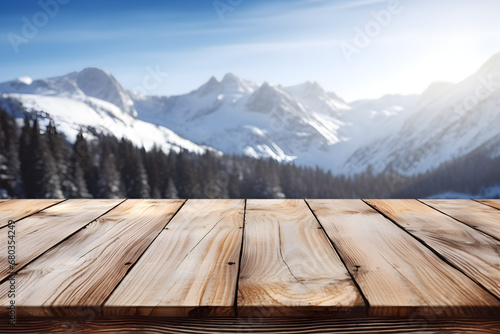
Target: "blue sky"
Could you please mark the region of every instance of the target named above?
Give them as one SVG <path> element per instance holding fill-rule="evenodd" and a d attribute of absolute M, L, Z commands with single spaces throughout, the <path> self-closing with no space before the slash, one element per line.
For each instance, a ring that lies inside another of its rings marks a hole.
<path fill-rule="evenodd" d="M 388 1 L 366 0 L 220 0 L 216 9 L 213 0 L 150 0 L 146 1 L 44 0 L 0 0 L 0 82 L 23 76 L 40 78 L 60 75 L 91 66 L 109 70 L 127 88 L 135 88 L 149 94 L 181 94 L 196 88 L 214 75 L 220 79 L 227 71 L 260 83 L 291 85 L 307 81 L 315 81 L 348 100 L 377 97 L 387 93 L 419 93 L 433 81 L 458 81 L 475 71 L 494 54 L 500 52 L 500 2 L 496 0 L 392 0 Z M 146 88 L 141 84 L 150 69 L 157 69 L 166 74 L 159 84 Z M 44 13 L 43 7 L 49 8 L 50 15 Z"/>

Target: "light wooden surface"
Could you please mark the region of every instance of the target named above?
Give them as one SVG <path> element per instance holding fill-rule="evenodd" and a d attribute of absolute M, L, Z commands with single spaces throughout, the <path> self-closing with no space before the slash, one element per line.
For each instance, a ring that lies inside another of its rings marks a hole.
<path fill-rule="evenodd" d="M 58 199 L 32 199 L 22 200 L 14 199 L 11 200 L 0 202 L 0 228 L 7 226 L 9 220 L 16 221 L 31 215 L 51 206 L 61 202 L 64 200 Z"/>
<path fill-rule="evenodd" d="M 476 200 L 476 201 L 484 204 L 495 208 L 500 210 L 500 199 L 486 199 L 484 200 Z"/>
<path fill-rule="evenodd" d="M 56 248 L 51 249 L 39 260 L 27 266 L 16 277 L 17 288 L 20 292 L 16 302 L 18 316 L 71 316 L 72 308 L 92 306 L 100 307 L 139 257 L 162 230 L 184 201 L 178 200 L 167 202 L 156 200 L 128 200 L 118 207 L 89 224 L 81 231 L 63 242 Z M 5 305 L 8 301 L 9 281 L 0 284 L 0 303 Z M 0 317 L 8 310 L 3 307 L 0 311 Z M 41 305 L 42 309 L 29 307 L 33 305 Z"/>
<path fill-rule="evenodd" d="M 15 271 L 19 270 L 27 264 L 42 254 L 105 213 L 121 203 L 124 200 L 85 200 L 69 200 L 39 212 L 16 223 L 15 225 L 16 259 L 17 265 Z M 0 231 L 0 240 L 2 240 L 2 251 L 0 254 L 0 282 L 8 277 L 11 271 L 7 259 L 7 244 L 9 232 L 9 228 L 2 228 Z"/>
<path fill-rule="evenodd" d="M 500 210 L 469 199 L 451 200 L 422 200 L 422 202 L 441 212 L 442 212 L 451 217 L 499 240 L 500 240 Z"/>
<path fill-rule="evenodd" d="M 500 286 L 498 278 L 500 274 L 500 243 L 496 240 L 475 230 L 469 226 L 447 216 L 416 200 L 367 200 L 368 204 L 380 211 L 443 256 L 461 271 L 485 287 L 500 299 Z M 471 207 L 458 200 L 456 206 L 462 204 L 464 211 Z M 492 224 L 484 224 L 487 226 Z"/>
<path fill-rule="evenodd" d="M 68 331 L 60 317 L 64 316 L 70 325 L 77 323 L 79 332 L 122 332 L 119 326 L 131 326 L 130 332 L 155 332 L 213 333 L 223 327 L 225 332 L 314 333 L 345 332 L 491 333 L 500 320 L 500 242 L 497 237 L 499 210 L 493 207 L 499 201 L 488 201 L 346 200 L 92 200 L 8 201 L 0 203 L 0 213 L 5 221 L 15 220 L 16 266 L 12 274 L 7 261 L 8 226 L 0 227 L 0 316 L 7 322 L 6 309 L 12 299 L 6 296 L 11 284 L 7 276 L 14 274 L 16 293 L 15 299 L 21 332 L 36 332 L 35 323 L 52 332 Z M 171 317 L 203 317 L 203 320 L 176 319 Z M 0 323 L 0 333 L 7 333 L 12 330 Z M 297 317 L 308 317 L 301 326 Z"/>
<path fill-rule="evenodd" d="M 485 314 L 491 306 L 491 313 L 500 306 L 500 302 L 459 271 L 445 263 L 434 253 L 360 200 L 308 200 L 309 205 L 338 249 L 354 278 L 370 303 L 370 314 L 380 316 L 395 315 L 408 316 L 417 310 L 430 314 L 451 312 L 465 315 L 476 310 L 477 315 Z"/>
<path fill-rule="evenodd" d="M 342 262 L 336 253 L 316 220 L 303 200 L 248 200 L 246 209 L 245 232 L 238 296 L 238 310 L 240 316 L 255 316 L 261 314 L 269 316 L 284 316 L 338 314 L 346 313 L 365 308 L 365 304 Z"/>
<path fill-rule="evenodd" d="M 135 314 L 159 316 L 213 315 L 222 316 L 234 316 L 234 303 L 238 273 L 238 264 L 241 250 L 244 210 L 244 200 L 189 200 L 138 262 L 113 293 L 105 305 L 111 315 L 122 315 Z"/>

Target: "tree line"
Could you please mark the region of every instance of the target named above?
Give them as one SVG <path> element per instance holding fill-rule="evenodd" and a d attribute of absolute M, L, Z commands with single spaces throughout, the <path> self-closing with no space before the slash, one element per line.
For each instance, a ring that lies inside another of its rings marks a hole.
<path fill-rule="evenodd" d="M 390 170 L 383 174 L 374 175 L 370 169 L 365 173 L 349 177 L 333 175 L 331 171 L 280 163 L 270 160 L 220 154 L 214 151 L 208 151 L 203 154 L 196 154 L 183 150 L 172 150 L 166 153 L 156 146 L 147 151 L 127 140 L 98 134 L 87 140 L 81 130 L 74 142 L 70 143 L 54 124 L 45 118 L 39 119 L 27 113 L 21 127 L 6 111 L 0 110 L 0 198 L 358 198 L 423 197 L 449 190 L 462 191 L 477 189 L 483 185 L 500 184 L 498 176 L 499 159 L 492 161 L 484 161 L 480 175 L 468 175 L 469 170 L 479 168 L 471 162 L 479 158 L 456 161 L 438 170 L 413 177 L 403 178 Z M 454 175 L 461 177 L 460 182 L 454 182 Z"/>

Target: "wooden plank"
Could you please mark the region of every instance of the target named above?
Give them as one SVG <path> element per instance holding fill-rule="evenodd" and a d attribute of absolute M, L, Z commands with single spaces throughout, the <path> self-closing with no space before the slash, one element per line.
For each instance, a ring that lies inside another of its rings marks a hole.
<path fill-rule="evenodd" d="M 197 334 L 218 334 L 222 333 L 233 334 L 253 334 L 257 333 L 278 334 L 301 334 L 305 333 L 312 334 L 384 334 L 407 333 L 430 334 L 499 334 L 500 320 L 496 319 L 485 320 L 477 319 L 429 319 L 425 318 L 407 319 L 362 318 L 356 319 L 328 319 L 294 318 L 283 319 L 277 318 L 226 318 L 222 319 L 212 318 L 183 318 L 175 319 L 169 318 L 131 317 L 102 319 L 91 317 L 88 314 L 81 319 L 39 318 L 19 319 L 16 326 L 9 326 L 6 321 L 0 322 L 0 332 L 4 334 L 31 333 L 108 333 L 119 333 L 123 334 L 138 333 L 145 333 L 170 334 L 174 333 Z"/>
<path fill-rule="evenodd" d="M 422 244 L 360 200 L 308 200 L 308 202 L 328 234 L 335 244 L 339 252 L 370 304 L 370 314 L 378 316 L 411 316 L 417 311 L 423 314 L 454 316 L 476 315 L 481 316 L 498 314 L 500 302 L 459 271 L 450 266 Z"/>
<path fill-rule="evenodd" d="M 233 306 L 236 290 L 238 270 L 238 261 L 241 250 L 244 210 L 244 200 L 188 200 L 164 230 L 119 285 L 105 304 L 104 312 L 108 315 L 131 315 L 136 314 L 158 316 L 176 316 L 197 315 L 234 316 Z"/>
<path fill-rule="evenodd" d="M 476 200 L 479 202 L 484 204 L 495 208 L 500 210 L 500 199 L 484 199 L 482 200 Z"/>
<path fill-rule="evenodd" d="M 406 230 L 424 242 L 467 275 L 481 284 L 500 299 L 500 242 L 475 230 L 467 225 L 463 224 L 416 200 L 411 199 L 407 200 L 367 200 L 366 202 L 396 222 Z M 468 208 L 467 203 L 455 201 L 448 201 L 448 203 L 456 203 L 457 207 L 463 205 L 464 210 Z"/>
<path fill-rule="evenodd" d="M 461 199 L 457 200 L 420 200 L 424 203 L 482 232 L 494 237 L 498 240 L 500 240 L 500 210 L 485 205 L 469 199 Z"/>
<path fill-rule="evenodd" d="M 98 307 L 102 305 L 127 272 L 166 225 L 185 200 L 127 200 L 121 205 L 93 222 L 80 231 L 27 266 L 16 275 L 16 288 L 19 292 L 16 302 L 17 316 L 73 316 L 81 307 Z M 7 313 L 10 300 L 7 296 L 11 284 L 7 281 L 0 286 L 0 317 Z"/>
<path fill-rule="evenodd" d="M 0 228 L 7 226 L 9 220 L 17 221 L 40 211 L 51 206 L 64 201 L 63 199 L 13 199 L 0 203 Z"/>
<path fill-rule="evenodd" d="M 238 315 L 243 316 L 298 316 L 344 315 L 365 309 L 365 303 L 345 267 L 307 205 L 303 200 L 247 200 L 244 240 L 238 295 Z"/>
<path fill-rule="evenodd" d="M 92 200 L 77 199 L 73 200 L 69 200 L 37 213 L 16 223 L 15 227 L 16 263 L 17 261 L 16 271 L 19 270 L 28 263 L 66 238 L 122 202 L 124 200 Z M 0 257 L 0 281 L 6 279 L 10 274 L 10 270 L 7 255 L 7 244 L 9 228 L 4 228 L 0 230 L 0 238 L 2 246 Z"/>

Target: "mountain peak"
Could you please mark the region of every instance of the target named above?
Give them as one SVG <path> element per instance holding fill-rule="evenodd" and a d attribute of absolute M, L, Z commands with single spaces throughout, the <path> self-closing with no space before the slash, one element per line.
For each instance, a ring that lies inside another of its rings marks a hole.
<path fill-rule="evenodd" d="M 223 78 L 221 82 L 222 83 L 237 83 L 241 81 L 242 81 L 242 79 L 232 73 L 227 73 Z"/>
<path fill-rule="evenodd" d="M 255 92 L 253 95 L 258 96 L 266 96 L 267 98 L 279 96 L 280 94 L 277 88 L 272 86 L 268 82 L 264 82 Z"/>
<path fill-rule="evenodd" d="M 95 67 L 87 67 L 85 68 L 78 73 L 82 74 L 89 73 L 89 74 L 93 73 L 94 74 L 103 74 L 107 76 L 113 76 L 109 72 L 103 69 Z"/>
<path fill-rule="evenodd" d="M 237 76 L 232 73 L 228 73 L 222 78 L 221 84 L 225 90 L 229 90 L 233 92 L 242 93 L 253 93 L 257 87 L 253 82 L 249 81 Z"/>
<path fill-rule="evenodd" d="M 500 71 L 500 53 L 498 53 L 493 56 L 481 67 L 480 71 L 485 71 L 489 72 L 496 71 L 494 72 Z"/>
<path fill-rule="evenodd" d="M 196 93 L 201 96 L 203 96 L 215 91 L 218 90 L 220 83 L 213 75 L 207 82 L 191 93 Z"/>
<path fill-rule="evenodd" d="M 266 81 L 260 86 L 259 90 L 263 90 L 272 89 L 274 88 Z"/>
<path fill-rule="evenodd" d="M 219 82 L 213 75 L 206 84 L 209 85 L 214 85 L 219 84 Z"/>
<path fill-rule="evenodd" d="M 279 101 L 283 99 L 286 93 L 280 93 L 275 87 L 271 86 L 268 82 L 265 82 L 252 94 L 247 102 L 247 106 L 250 110 L 265 113 L 267 113 L 271 111 L 275 105 L 279 104 Z"/>
<path fill-rule="evenodd" d="M 102 86 L 107 86 L 111 85 L 115 86 L 117 85 L 121 86 L 111 73 L 101 69 L 92 67 L 88 67 L 79 72 L 71 73 L 70 76 L 75 76 L 76 81 L 82 90 L 86 93 L 85 88 L 94 88 L 98 84 Z M 90 93 L 86 95 L 92 96 Z"/>
<path fill-rule="evenodd" d="M 316 96 L 326 94 L 325 90 L 316 82 L 306 81 L 306 82 L 296 85 L 285 87 L 284 86 L 284 90 L 293 94 L 308 95 L 314 95 Z"/>
<path fill-rule="evenodd" d="M 431 102 L 441 96 L 452 87 L 454 86 L 454 84 L 447 82 L 443 82 L 439 81 L 441 82 L 434 82 L 429 85 L 424 91 L 421 95 L 420 98 L 421 103 L 427 103 Z"/>
<path fill-rule="evenodd" d="M 76 82 L 80 90 L 88 96 L 100 99 L 111 103 L 128 113 L 132 115 L 136 114 L 133 101 L 132 100 L 126 91 L 112 74 L 104 70 L 96 68 L 90 67 L 84 69 L 76 74 Z"/>
<path fill-rule="evenodd" d="M 31 77 L 23 76 L 21 77 L 20 77 L 16 80 L 19 82 L 27 85 L 31 85 L 33 83 L 33 79 Z"/>
<path fill-rule="evenodd" d="M 322 87 L 315 81 L 311 82 L 312 81 L 307 81 L 301 85 L 307 89 L 318 91 L 324 91 Z"/>
<path fill-rule="evenodd" d="M 253 93 L 257 86 L 250 81 L 241 78 L 237 76 L 232 73 L 227 73 L 220 82 L 216 78 L 212 76 L 208 82 L 203 85 L 195 91 L 198 95 L 203 96 L 211 93 L 218 94 L 232 94 Z"/>

